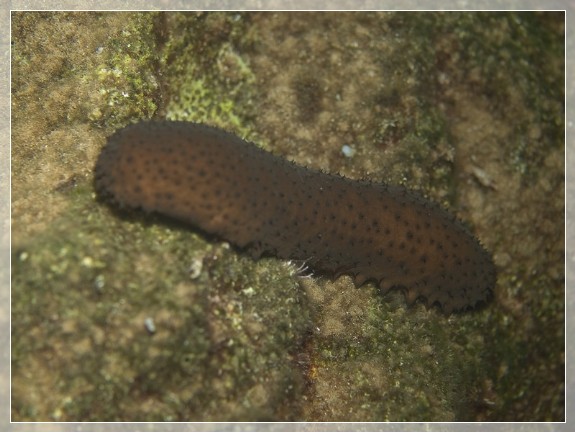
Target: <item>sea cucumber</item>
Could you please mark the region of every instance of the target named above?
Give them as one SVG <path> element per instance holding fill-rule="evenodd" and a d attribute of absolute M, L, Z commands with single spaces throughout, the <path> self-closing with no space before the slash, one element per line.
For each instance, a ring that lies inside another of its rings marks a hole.
<path fill-rule="evenodd" d="M 492 294 L 496 279 L 495 267 L 489 254 L 466 228 L 453 215 L 420 195 L 401 186 L 354 180 L 302 167 L 270 153 L 232 134 L 210 126 L 186 122 L 150 121 L 127 126 L 111 135 L 98 158 L 95 169 L 95 187 L 99 197 L 122 208 L 133 208 L 164 215 L 185 222 L 247 250 L 256 258 L 268 254 L 284 259 L 305 260 L 311 268 L 333 277 L 345 274 L 352 276 L 357 286 L 369 280 L 376 282 L 384 292 L 394 288 L 402 288 L 409 304 L 421 298 L 429 305 L 438 304 L 445 313 L 467 309 L 488 301 Z"/>

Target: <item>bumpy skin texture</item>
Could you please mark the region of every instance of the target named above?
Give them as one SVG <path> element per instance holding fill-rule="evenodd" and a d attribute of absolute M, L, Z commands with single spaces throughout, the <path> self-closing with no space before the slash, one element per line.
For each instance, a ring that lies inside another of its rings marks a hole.
<path fill-rule="evenodd" d="M 255 258 L 266 252 L 279 258 L 306 260 L 311 267 L 336 277 L 342 274 L 352 275 L 357 285 L 373 279 L 385 291 L 395 287 L 403 288 L 409 303 L 423 297 L 429 306 L 437 302 L 446 313 L 471 307 L 490 299 L 496 278 L 495 268 L 490 256 L 473 236 L 449 213 L 417 194 L 402 187 L 353 180 L 308 169 L 289 162 L 222 130 L 201 124 L 162 121 L 140 123 L 123 128 L 112 135 L 98 159 L 95 170 L 95 187 L 100 196 L 122 207 L 140 208 L 148 212 L 156 212 L 193 225 L 251 251 Z"/>

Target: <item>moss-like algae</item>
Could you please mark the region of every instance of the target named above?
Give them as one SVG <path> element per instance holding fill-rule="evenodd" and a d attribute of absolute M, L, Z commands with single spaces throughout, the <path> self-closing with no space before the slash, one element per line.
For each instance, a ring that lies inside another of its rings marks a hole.
<path fill-rule="evenodd" d="M 160 86 L 156 75 L 159 59 L 154 29 L 159 16 L 153 13 L 131 15 L 123 29 L 109 38 L 105 45 L 96 47 L 97 56 L 103 57 L 94 70 L 95 76 L 91 75 L 85 76 L 85 82 L 98 82 L 100 86 L 97 92 L 101 98 L 89 115 L 89 119 L 95 122 L 104 120 L 106 125 L 110 128 L 123 126 L 127 119 L 144 119 L 152 117 L 158 108 L 158 94 Z M 106 51 L 110 51 L 105 56 L 101 55 Z"/>
<path fill-rule="evenodd" d="M 244 42 L 242 35 L 248 23 L 248 15 L 241 13 L 215 14 L 191 13 L 174 15 L 169 19 L 173 35 L 165 46 L 162 59 L 168 73 L 168 86 L 175 90 L 166 107 L 166 118 L 173 120 L 182 120 L 209 123 L 232 130 L 244 137 L 250 135 L 247 119 L 251 116 L 251 94 L 254 90 L 255 78 L 245 59 L 238 52 Z"/>

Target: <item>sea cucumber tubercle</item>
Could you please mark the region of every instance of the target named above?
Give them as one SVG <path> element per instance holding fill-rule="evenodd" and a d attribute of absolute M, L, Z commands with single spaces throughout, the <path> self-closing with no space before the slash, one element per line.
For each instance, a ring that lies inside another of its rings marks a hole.
<path fill-rule="evenodd" d="M 154 212 L 185 222 L 248 250 L 257 258 L 265 253 L 280 258 L 306 260 L 311 268 L 334 277 L 344 274 L 351 275 L 358 286 L 369 280 L 375 281 L 384 292 L 395 287 L 403 289 L 410 304 L 421 297 L 428 305 L 437 304 L 447 313 L 476 306 L 491 297 L 496 278 L 495 266 L 490 256 L 475 238 L 453 215 L 416 193 L 400 186 L 354 180 L 313 170 L 293 164 L 225 131 L 205 125 L 185 122 L 152 121 L 137 123 L 116 131 L 110 138 L 98 158 L 95 170 L 95 187 L 100 197 L 119 206 Z"/>

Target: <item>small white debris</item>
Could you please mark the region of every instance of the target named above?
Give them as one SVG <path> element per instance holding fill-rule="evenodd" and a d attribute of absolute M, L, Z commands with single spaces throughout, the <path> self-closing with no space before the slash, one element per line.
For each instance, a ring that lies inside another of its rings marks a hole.
<path fill-rule="evenodd" d="M 471 172 L 474 177 L 482 186 L 496 190 L 496 185 L 493 179 L 489 175 L 486 171 L 474 165 L 471 168 Z"/>
<path fill-rule="evenodd" d="M 349 158 L 353 157 L 356 152 L 356 150 L 352 147 L 348 145 L 343 145 L 341 149 L 341 150 L 344 155 L 344 156 Z"/>
<path fill-rule="evenodd" d="M 200 276 L 202 269 L 203 265 L 203 261 L 200 259 L 194 258 L 191 263 L 188 269 L 189 276 L 192 280 L 197 278 Z"/>
<path fill-rule="evenodd" d="M 149 317 L 144 320 L 144 325 L 149 334 L 155 334 L 156 330 L 156 328 L 154 322 L 152 318 Z"/>
<path fill-rule="evenodd" d="M 244 289 L 240 292 L 248 297 L 252 297 L 256 293 L 253 287 L 249 287 Z"/>
<path fill-rule="evenodd" d="M 103 290 L 105 285 L 105 277 L 101 274 L 97 276 L 96 277 L 93 284 L 94 288 L 98 293 L 102 293 Z"/>
<path fill-rule="evenodd" d="M 92 268 L 94 264 L 94 262 L 92 258 L 88 256 L 86 257 L 84 257 L 81 262 L 81 265 L 87 268 Z"/>

